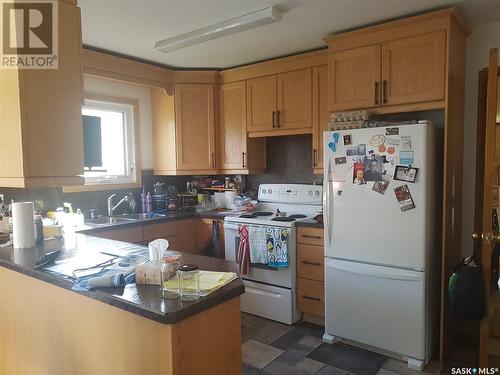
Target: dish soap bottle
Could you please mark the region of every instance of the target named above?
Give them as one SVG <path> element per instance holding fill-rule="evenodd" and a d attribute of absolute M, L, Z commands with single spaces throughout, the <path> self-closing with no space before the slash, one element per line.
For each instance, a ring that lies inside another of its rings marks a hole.
<path fill-rule="evenodd" d="M 143 186 L 141 194 L 141 212 L 147 212 L 147 207 L 146 196 L 145 187 Z"/>
<path fill-rule="evenodd" d="M 146 196 L 145 203 L 146 201 L 146 211 L 144 211 L 148 213 L 153 211 L 152 198 L 151 194 L 149 191 Z"/>

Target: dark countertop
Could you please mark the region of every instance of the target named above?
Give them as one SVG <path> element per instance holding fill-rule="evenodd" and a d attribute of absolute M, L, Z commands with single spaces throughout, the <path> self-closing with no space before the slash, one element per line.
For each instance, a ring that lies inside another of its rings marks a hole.
<path fill-rule="evenodd" d="M 212 219 L 222 219 L 226 216 L 230 215 L 233 212 L 230 210 L 218 211 L 196 212 L 193 210 L 184 210 L 186 211 L 181 211 L 170 213 L 165 216 L 161 216 L 153 218 L 146 218 L 132 221 L 128 221 L 105 224 L 98 224 L 100 225 L 86 223 L 81 227 L 77 228 L 77 232 L 82 233 L 90 234 L 118 228 L 124 228 L 165 222 L 169 222 L 198 217 Z"/>
<path fill-rule="evenodd" d="M 88 292 L 74 292 L 144 317 L 166 324 L 173 324 L 238 296 L 244 293 L 243 281 L 239 278 L 229 284 L 214 292 L 194 302 L 183 302 L 178 299 L 174 300 L 162 299 L 159 286 L 130 284 L 120 288 L 106 288 Z M 64 276 L 41 270 L 34 269 L 36 261 L 49 252 L 56 250 L 62 250 L 58 260 L 82 257 L 90 257 L 97 256 L 99 251 L 124 249 L 133 251 L 145 247 L 138 245 L 95 237 L 83 234 L 69 234 L 58 240 L 45 241 L 43 245 L 28 249 L 15 249 L 11 247 L 0 248 L 0 266 L 55 285 L 72 291 L 73 282 Z M 236 264 L 228 261 L 180 252 L 182 256 L 182 263 L 193 263 L 198 265 L 200 269 L 204 270 L 236 272 Z"/>
<path fill-rule="evenodd" d="M 313 219 L 309 220 L 305 220 L 297 221 L 296 224 L 297 227 L 307 227 L 322 228 L 324 227 L 323 223 L 321 223 Z"/>

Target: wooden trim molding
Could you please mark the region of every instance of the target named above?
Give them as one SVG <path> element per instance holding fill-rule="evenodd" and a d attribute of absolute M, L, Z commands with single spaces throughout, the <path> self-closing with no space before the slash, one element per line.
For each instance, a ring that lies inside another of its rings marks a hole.
<path fill-rule="evenodd" d="M 135 172 L 135 182 L 131 183 L 107 184 L 94 184 L 74 186 L 63 186 L 63 193 L 76 192 L 98 191 L 120 189 L 131 189 L 140 188 L 142 184 L 141 154 L 140 139 L 140 107 L 139 102 L 137 99 L 103 95 L 92 93 L 85 93 L 85 99 L 107 102 L 132 105 L 133 106 L 134 126 L 134 136 Z"/>
<path fill-rule="evenodd" d="M 351 31 L 343 32 L 322 39 L 329 44 L 329 51 L 332 52 L 356 48 L 369 45 L 378 44 L 393 40 L 405 38 L 441 30 L 448 30 L 449 26 L 450 18 L 454 18 L 466 36 L 471 33 L 469 28 L 456 8 L 449 8 L 437 11 L 380 24 Z"/>
<path fill-rule="evenodd" d="M 131 82 L 141 85 L 153 87 L 159 87 L 166 88 L 174 83 L 174 71 L 160 67 L 105 53 L 83 48 L 82 50 L 83 68 L 84 74 L 90 75 L 122 81 Z"/>
<path fill-rule="evenodd" d="M 328 64 L 328 51 L 325 47 L 325 49 L 315 51 L 287 57 L 272 60 L 231 69 L 224 70 L 220 72 L 220 83 L 226 83 L 240 81 L 264 76 L 269 75 L 282 73 L 301 69 Z"/>

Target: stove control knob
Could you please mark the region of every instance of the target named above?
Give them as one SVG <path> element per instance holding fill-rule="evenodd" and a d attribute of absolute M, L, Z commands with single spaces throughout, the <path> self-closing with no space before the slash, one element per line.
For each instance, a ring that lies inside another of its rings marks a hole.
<path fill-rule="evenodd" d="M 319 190 L 316 190 L 314 194 L 316 197 L 320 195 L 320 194 Z"/>
<path fill-rule="evenodd" d="M 267 192 L 267 190 L 266 189 L 262 189 L 262 194 L 266 194 Z"/>
<path fill-rule="evenodd" d="M 309 190 L 307 194 L 310 196 L 314 195 L 313 194 L 313 191 L 311 190 Z"/>
<path fill-rule="evenodd" d="M 269 194 L 272 194 L 273 192 L 272 188 L 271 190 L 270 188 L 268 191 Z"/>

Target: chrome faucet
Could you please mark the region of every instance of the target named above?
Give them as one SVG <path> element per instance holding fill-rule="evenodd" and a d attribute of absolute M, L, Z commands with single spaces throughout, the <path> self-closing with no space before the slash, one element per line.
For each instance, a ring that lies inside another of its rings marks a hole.
<path fill-rule="evenodd" d="M 108 212 L 108 216 L 113 216 L 114 211 L 124 202 L 128 202 L 129 200 L 128 194 L 123 197 L 117 204 L 113 206 L 113 199 L 116 195 L 117 194 L 112 194 L 112 195 L 108 197 L 107 202 Z"/>

